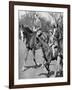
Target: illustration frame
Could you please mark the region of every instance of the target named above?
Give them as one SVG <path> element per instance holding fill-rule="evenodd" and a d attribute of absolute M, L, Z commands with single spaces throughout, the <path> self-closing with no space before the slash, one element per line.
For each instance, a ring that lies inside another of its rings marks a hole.
<path fill-rule="evenodd" d="M 24 2 L 10 1 L 9 4 L 9 86 L 10 90 L 12 88 L 23 88 L 38 87 L 53 86 L 70 85 L 70 5 L 58 4 L 43 3 L 38 3 L 28 2 Z M 15 20 L 14 15 L 14 6 L 17 6 L 15 5 L 24 6 L 34 6 L 39 7 L 37 6 L 41 7 L 45 7 L 48 8 L 49 7 L 60 8 L 64 8 L 68 10 L 67 15 L 67 19 L 68 23 L 67 26 L 68 24 L 67 29 L 67 37 L 68 35 L 67 40 L 67 50 L 68 48 L 67 57 L 68 55 L 67 60 L 67 81 L 65 82 L 59 82 L 49 83 L 45 83 L 31 84 L 23 84 L 23 83 L 19 85 L 15 85 L 14 82 L 14 77 L 15 79 L 14 74 L 14 48 L 15 50 L 14 43 L 14 18 Z"/>

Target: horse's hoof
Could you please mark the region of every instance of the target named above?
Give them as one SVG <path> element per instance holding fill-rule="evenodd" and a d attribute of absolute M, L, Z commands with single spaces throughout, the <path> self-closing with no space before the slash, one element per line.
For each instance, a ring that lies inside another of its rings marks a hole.
<path fill-rule="evenodd" d="M 24 68 L 23 66 L 21 70 L 22 72 L 26 70 L 25 66 Z"/>
<path fill-rule="evenodd" d="M 36 66 L 39 67 L 43 64 L 37 63 Z"/>

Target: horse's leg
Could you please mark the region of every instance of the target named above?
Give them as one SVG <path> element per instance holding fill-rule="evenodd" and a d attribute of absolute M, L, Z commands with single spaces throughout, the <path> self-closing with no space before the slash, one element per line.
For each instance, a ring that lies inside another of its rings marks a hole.
<path fill-rule="evenodd" d="M 25 67 L 24 66 L 26 63 L 29 51 L 29 49 L 27 49 L 26 52 L 26 56 L 24 60 L 24 65 L 23 64 L 22 71 L 23 71 L 27 68 Z"/>
<path fill-rule="evenodd" d="M 48 77 L 50 77 L 50 68 L 49 70 L 50 62 L 52 60 L 48 60 L 47 56 L 48 54 L 46 53 L 49 53 L 45 51 L 43 47 L 42 46 L 43 56 L 44 60 L 45 60 L 43 64 L 42 63 L 43 68 L 44 66 L 48 72 L 47 78 Z"/>
<path fill-rule="evenodd" d="M 39 64 L 36 62 L 35 55 L 35 49 L 32 50 L 33 54 L 33 59 L 36 66 Z"/>
<path fill-rule="evenodd" d="M 29 49 L 27 49 L 26 52 L 25 63 L 26 63 L 28 57 L 29 51 Z"/>
<path fill-rule="evenodd" d="M 56 77 L 60 74 L 61 68 L 60 62 L 61 60 L 60 56 L 57 56 L 57 60 L 56 63 L 57 61 L 56 66 L 56 70 L 54 72 L 54 76 Z"/>
<path fill-rule="evenodd" d="M 57 73 L 61 74 L 59 73 L 62 71 L 62 67 L 60 63 L 61 61 L 61 57 L 59 55 L 57 58 Z"/>

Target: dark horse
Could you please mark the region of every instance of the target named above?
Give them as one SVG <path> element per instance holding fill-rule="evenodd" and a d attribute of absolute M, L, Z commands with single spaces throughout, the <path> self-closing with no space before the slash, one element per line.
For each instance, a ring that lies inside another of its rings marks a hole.
<path fill-rule="evenodd" d="M 43 40 L 42 41 L 41 37 L 42 36 L 38 37 L 38 39 L 41 44 L 43 55 L 44 58 L 46 62 L 45 61 L 44 65 L 46 68 L 48 72 L 47 77 L 50 77 L 51 74 L 50 71 L 49 67 L 51 64 L 50 65 L 51 61 L 56 60 L 57 62 L 58 67 L 59 65 L 58 70 L 56 70 L 54 75 L 56 76 L 58 71 L 59 73 L 60 71 L 59 67 L 60 68 L 61 65 L 62 67 L 61 63 L 62 65 L 62 61 L 63 57 L 61 53 L 60 48 L 61 47 L 59 43 L 61 43 L 62 42 L 59 32 L 56 32 L 59 30 L 57 29 L 53 32 L 54 34 L 53 40 L 54 39 L 52 44 L 51 45 L 50 47 L 49 44 Z M 60 37 L 60 38 L 59 39 L 59 37 Z M 48 41 L 49 41 L 49 40 L 48 39 Z M 57 45 L 57 43 L 58 43 L 58 44 Z"/>
<path fill-rule="evenodd" d="M 33 54 L 33 59 L 36 66 L 40 65 L 36 62 L 35 57 L 35 50 L 39 49 L 41 46 L 39 45 L 41 45 L 36 38 L 37 32 L 40 30 L 38 30 L 34 32 L 28 27 L 23 25 L 23 23 L 20 27 L 23 32 L 23 42 L 26 38 L 26 47 L 27 51 L 26 54 L 25 63 L 27 61 L 27 57 L 28 57 L 29 50 L 31 50 Z"/>

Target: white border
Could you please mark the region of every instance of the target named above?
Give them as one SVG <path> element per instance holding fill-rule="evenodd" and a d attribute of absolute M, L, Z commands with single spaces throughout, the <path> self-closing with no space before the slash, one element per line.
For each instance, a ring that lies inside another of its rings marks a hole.
<path fill-rule="evenodd" d="M 42 7 L 28 6 L 20 6 L 16 5 L 15 7 L 14 5 L 14 83 L 15 85 L 26 84 L 34 84 L 38 83 L 36 84 L 41 83 L 47 83 L 62 82 L 67 82 L 67 9 L 65 8 L 60 8 L 46 7 Z M 27 10 L 40 11 L 44 11 L 59 12 L 63 12 L 63 35 L 64 35 L 63 39 L 64 37 L 63 42 L 63 59 L 64 57 L 63 62 L 63 75 L 65 76 L 58 78 L 44 78 L 40 79 L 42 78 L 38 79 L 40 78 L 36 79 L 38 78 L 34 79 L 20 79 L 19 81 L 18 76 L 18 10 Z"/>

